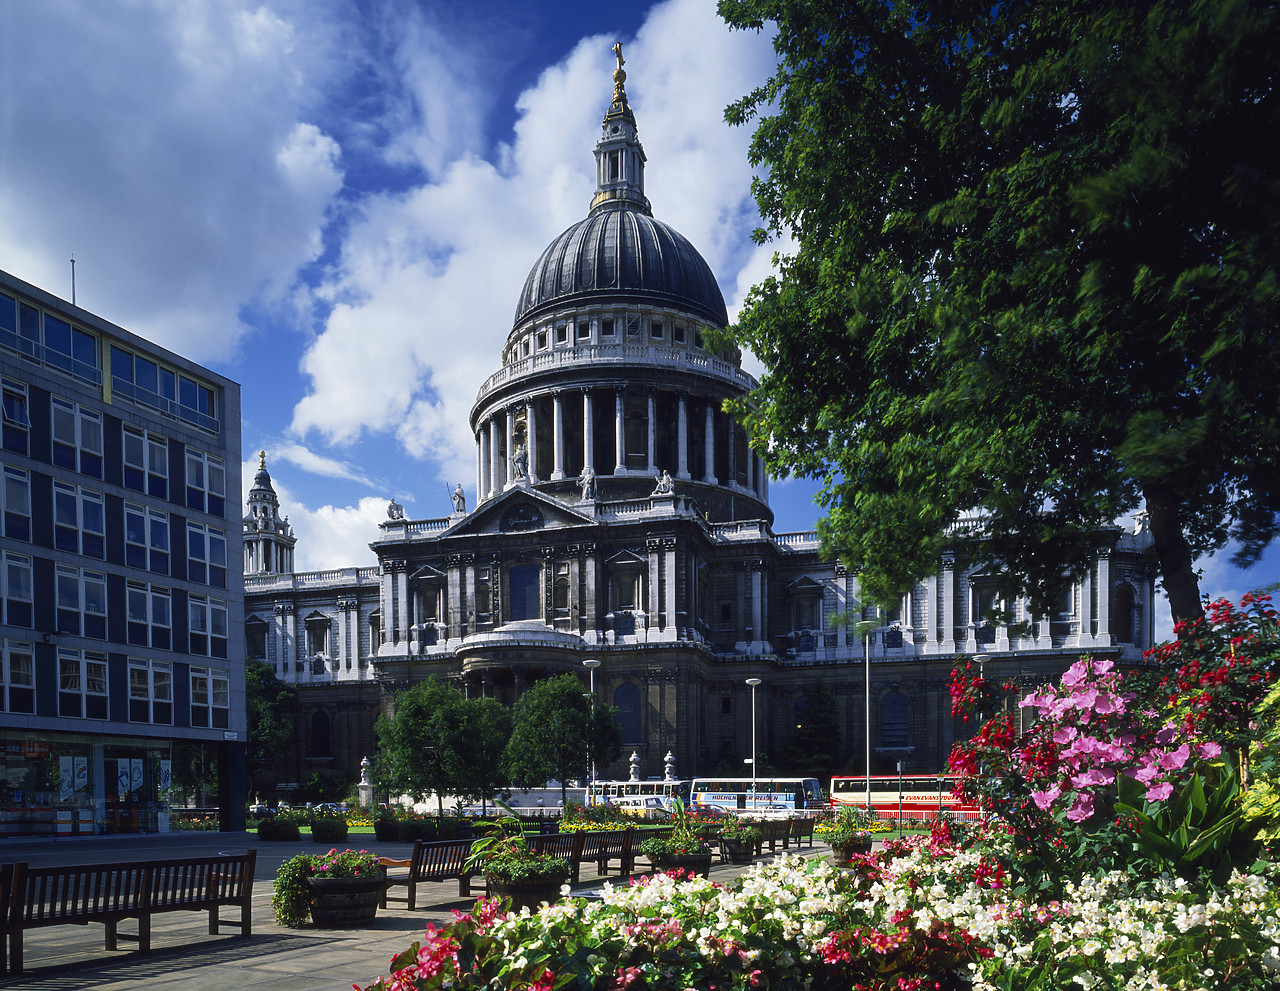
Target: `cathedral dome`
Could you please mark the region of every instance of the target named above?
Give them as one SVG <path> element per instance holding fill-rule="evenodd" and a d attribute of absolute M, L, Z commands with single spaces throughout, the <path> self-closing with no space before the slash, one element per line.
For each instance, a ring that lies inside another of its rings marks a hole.
<path fill-rule="evenodd" d="M 611 302 L 624 302 L 634 293 L 635 301 L 678 308 L 720 327 L 728 323 L 724 299 L 709 265 L 684 235 L 639 209 L 608 203 L 596 207 L 589 216 L 567 229 L 543 252 L 525 280 L 515 315 L 515 325 L 568 305 L 584 305 L 605 297 Z"/>

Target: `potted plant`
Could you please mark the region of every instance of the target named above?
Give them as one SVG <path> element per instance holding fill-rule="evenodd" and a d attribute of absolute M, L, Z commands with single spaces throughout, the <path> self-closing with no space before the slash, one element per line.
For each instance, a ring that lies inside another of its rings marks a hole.
<path fill-rule="evenodd" d="M 871 828 L 875 815 L 860 807 L 848 806 L 841 809 L 833 823 L 822 833 L 832 849 L 833 861 L 839 864 L 847 864 L 855 854 L 869 854 L 872 846 Z"/>
<path fill-rule="evenodd" d="M 570 873 L 570 865 L 562 858 L 540 853 L 530 849 L 522 824 L 509 805 L 499 803 L 506 812 L 494 820 L 475 823 L 486 833 L 472 842 L 468 866 L 478 868 L 484 877 L 491 895 L 510 900 L 512 909 L 518 910 L 524 907 L 535 910 L 544 902 L 555 902 Z"/>
<path fill-rule="evenodd" d="M 756 847 L 764 838 L 761 828 L 749 822 L 741 821 L 725 825 L 720 832 L 720 841 L 722 857 L 731 863 L 741 865 L 750 863 Z"/>
<path fill-rule="evenodd" d="M 683 802 L 678 798 L 673 800 L 674 825 L 669 835 L 649 838 L 642 842 L 641 849 L 659 871 L 687 870 L 692 874 L 709 875 L 712 855 L 711 846 L 699 832 L 697 826 L 688 815 Z"/>
<path fill-rule="evenodd" d="M 395 842 L 398 838 L 399 825 L 396 810 L 388 806 L 381 806 L 378 811 L 373 824 L 376 839 L 380 842 Z"/>
<path fill-rule="evenodd" d="M 384 885 L 385 874 L 375 855 L 367 851 L 332 849 L 324 854 L 300 854 L 284 862 L 279 869 L 274 885 L 272 903 L 277 923 L 294 928 L 303 925 L 309 915 L 317 926 L 336 927 L 360 924 L 374 920 Z"/>

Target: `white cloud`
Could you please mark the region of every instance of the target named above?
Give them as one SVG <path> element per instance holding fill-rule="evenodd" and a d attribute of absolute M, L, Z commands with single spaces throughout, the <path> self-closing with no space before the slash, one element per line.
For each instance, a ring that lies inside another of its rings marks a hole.
<path fill-rule="evenodd" d="M 287 443 L 272 448 L 272 457 L 292 464 L 312 474 L 334 479 L 344 479 L 360 482 L 375 488 L 377 483 L 369 478 L 365 472 L 358 466 L 342 460 L 317 454 L 302 445 Z M 256 466 L 244 475 L 247 487 L 252 484 L 253 473 L 257 471 Z"/>
<path fill-rule="evenodd" d="M 292 16 L 288 1 L 271 5 L 204 0 L 175 5 L 154 0 L 105 4 L 44 0 L 37 4 L 0 4 L 0 257 L 13 273 L 65 297 L 71 296 L 69 256 L 75 253 L 78 303 L 152 340 L 201 361 L 226 360 L 244 332 L 240 309 L 263 293 L 280 293 L 319 251 L 321 230 L 340 180 L 333 143 L 306 119 L 316 77 L 323 75 L 333 17 Z M 301 16 L 326 12 L 320 4 L 306 3 L 293 12 Z"/>

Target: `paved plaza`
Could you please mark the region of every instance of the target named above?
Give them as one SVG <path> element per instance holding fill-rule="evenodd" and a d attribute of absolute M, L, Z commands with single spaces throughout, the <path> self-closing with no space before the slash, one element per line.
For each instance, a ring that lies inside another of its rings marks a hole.
<path fill-rule="evenodd" d="M 420 886 L 420 908 L 410 913 L 401 902 L 380 910 L 374 923 L 353 930 L 289 929 L 276 925 L 270 907 L 272 883 L 280 863 L 297 853 L 321 850 L 318 844 L 260 842 L 254 835 L 243 833 L 174 833 L 153 835 L 13 841 L 0 839 L 0 862 L 25 861 L 34 866 L 190 857 L 257 848 L 258 854 L 253 900 L 253 937 L 243 940 L 235 927 L 226 927 L 218 937 L 207 934 L 208 912 L 167 912 L 152 918 L 152 953 L 142 956 L 125 941 L 117 952 L 104 950 L 102 925 L 66 925 L 28 931 L 24 936 L 25 968 L 23 975 L 8 977 L 8 986 L 30 991 L 74 991 L 91 988 L 106 991 L 226 991 L 261 988 L 268 991 L 349 991 L 354 983 L 363 985 L 386 973 L 389 962 L 423 932 L 426 923 L 449 921 L 452 910 L 469 908 L 473 899 L 459 899 L 457 881 Z M 412 843 L 377 843 L 371 836 L 357 836 L 341 846 L 371 849 L 383 856 L 405 858 L 411 854 Z M 723 881 L 742 873 L 743 868 L 713 862 L 711 878 Z M 580 889 L 598 887 L 604 880 L 585 864 Z M 828 855 L 829 848 L 819 841 L 798 851 L 805 856 Z M 472 891 L 483 891 L 483 880 L 476 879 Z M 238 918 L 236 910 L 224 910 L 225 917 Z M 134 931 L 127 921 L 121 931 Z M 616 869 L 608 880 L 617 881 Z"/>

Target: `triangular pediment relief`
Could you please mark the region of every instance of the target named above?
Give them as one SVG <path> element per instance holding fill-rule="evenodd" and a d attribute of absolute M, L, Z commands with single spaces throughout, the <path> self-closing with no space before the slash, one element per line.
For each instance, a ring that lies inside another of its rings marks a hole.
<path fill-rule="evenodd" d="M 422 565 L 410 575 L 410 579 L 416 581 L 444 581 L 447 577 L 445 573 L 430 565 Z"/>
<path fill-rule="evenodd" d="M 794 594 L 818 593 L 823 591 L 824 586 L 810 576 L 805 575 L 786 586 L 788 591 Z"/>
<path fill-rule="evenodd" d="M 525 532 L 595 524 L 594 508 L 580 509 L 575 505 L 563 503 L 534 489 L 520 487 L 506 492 L 494 499 L 486 502 L 444 531 L 442 537 L 469 535 Z"/>
<path fill-rule="evenodd" d="M 647 566 L 647 562 L 646 558 L 634 552 L 627 550 L 622 550 L 606 559 L 606 564 L 613 568 L 632 566 Z"/>

